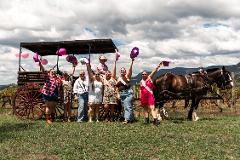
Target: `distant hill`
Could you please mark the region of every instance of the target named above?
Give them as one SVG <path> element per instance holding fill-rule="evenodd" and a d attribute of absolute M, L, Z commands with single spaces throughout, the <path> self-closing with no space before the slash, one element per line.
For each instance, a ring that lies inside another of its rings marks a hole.
<path fill-rule="evenodd" d="M 8 85 L 0 85 L 0 90 L 1 90 L 8 87 Z"/>
<path fill-rule="evenodd" d="M 8 87 L 12 86 L 16 86 L 16 84 L 10 84 L 6 85 L 0 85 L 0 90 L 2 90 Z"/>
<path fill-rule="evenodd" d="M 159 69 L 159 70 L 155 75 L 153 79 L 157 77 L 162 74 L 169 72 L 180 75 L 183 75 L 191 73 L 199 70 L 199 68 L 189 68 L 179 67 L 175 67 L 177 68 L 167 69 Z M 236 65 L 225 66 L 228 71 L 233 72 L 234 72 L 236 77 L 234 78 L 239 78 L 240 76 L 240 63 L 239 63 Z M 142 76 L 140 72 L 137 76 L 133 77 L 131 83 L 134 84 L 139 83 L 141 79 Z M 210 66 L 205 68 L 206 69 L 213 68 L 217 67 L 218 68 L 223 66 Z M 147 72 L 149 73 L 152 71 Z"/>

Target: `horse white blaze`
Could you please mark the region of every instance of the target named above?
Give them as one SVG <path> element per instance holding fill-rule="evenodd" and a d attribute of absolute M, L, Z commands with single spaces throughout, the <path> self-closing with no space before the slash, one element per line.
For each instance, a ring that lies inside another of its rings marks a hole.
<path fill-rule="evenodd" d="M 231 87 L 235 86 L 234 85 L 232 78 L 229 73 L 228 75 Z"/>

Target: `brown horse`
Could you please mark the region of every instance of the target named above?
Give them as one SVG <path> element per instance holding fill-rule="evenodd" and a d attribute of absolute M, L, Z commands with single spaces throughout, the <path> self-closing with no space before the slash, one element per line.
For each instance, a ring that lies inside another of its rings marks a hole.
<path fill-rule="evenodd" d="M 233 85 L 232 79 L 229 71 L 226 70 L 225 67 L 221 67 L 223 68 L 216 68 L 208 69 L 205 74 L 203 74 L 199 72 L 195 72 L 191 74 L 187 75 L 177 75 L 170 73 L 168 73 L 161 75 L 154 80 L 155 89 L 154 90 L 154 94 L 156 102 L 156 105 L 160 108 L 168 101 L 174 99 L 185 99 L 185 106 L 187 106 L 189 101 L 190 99 L 191 101 L 191 106 L 188 115 L 188 119 L 191 120 L 198 120 L 196 113 L 197 108 L 200 101 L 203 97 L 204 96 L 206 96 L 208 91 L 211 91 L 211 84 L 212 86 L 215 82 L 216 83 L 218 88 L 224 89 L 227 88 L 231 88 Z"/>

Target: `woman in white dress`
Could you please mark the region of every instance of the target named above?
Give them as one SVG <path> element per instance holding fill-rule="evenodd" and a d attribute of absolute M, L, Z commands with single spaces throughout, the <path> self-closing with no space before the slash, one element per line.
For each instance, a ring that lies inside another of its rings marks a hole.
<path fill-rule="evenodd" d="M 101 80 L 100 73 L 98 72 L 97 71 L 94 75 L 91 69 L 91 67 L 89 63 L 86 63 L 89 77 L 89 102 L 88 100 L 89 107 L 88 112 L 89 122 L 92 122 L 94 117 L 95 117 L 96 122 L 98 122 L 99 114 L 99 109 L 102 104 L 103 98 L 103 84 Z"/>

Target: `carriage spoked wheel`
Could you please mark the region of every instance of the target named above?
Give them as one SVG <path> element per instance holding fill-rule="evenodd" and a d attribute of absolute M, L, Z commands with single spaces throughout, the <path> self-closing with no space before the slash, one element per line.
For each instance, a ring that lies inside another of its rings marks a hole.
<path fill-rule="evenodd" d="M 42 100 L 42 98 L 40 90 L 39 91 L 40 86 L 38 85 L 26 85 L 18 88 L 13 100 L 13 114 L 21 118 L 26 119 L 33 119 L 31 120 L 39 119 L 44 115 L 45 111 L 45 106 Z"/>
<path fill-rule="evenodd" d="M 55 108 L 55 117 L 61 119 L 65 118 L 64 117 L 64 104 L 62 100 L 60 99 L 57 104 Z"/>
<path fill-rule="evenodd" d="M 120 102 L 117 102 L 119 103 L 115 106 L 115 110 L 113 114 L 113 120 L 116 121 L 120 120 L 121 122 L 123 119 L 123 112 L 122 107 Z M 110 111 L 105 111 L 104 106 L 101 106 L 99 109 L 99 119 L 102 120 L 109 119 L 110 121 L 111 117 Z"/>

